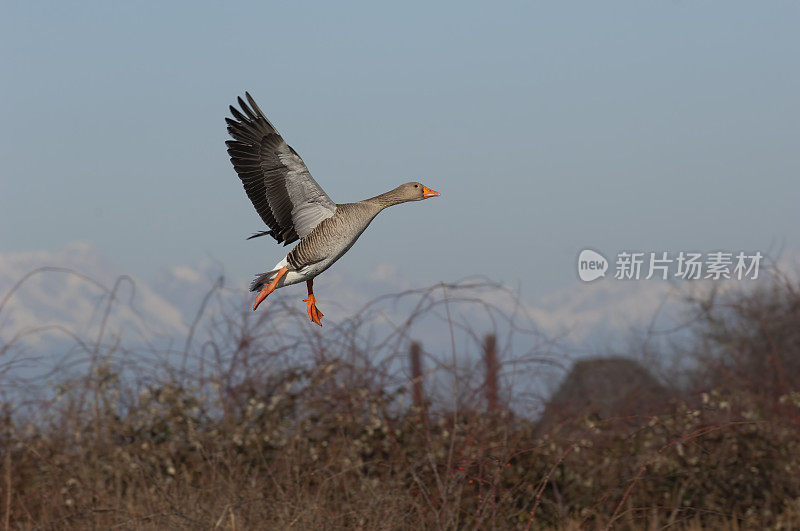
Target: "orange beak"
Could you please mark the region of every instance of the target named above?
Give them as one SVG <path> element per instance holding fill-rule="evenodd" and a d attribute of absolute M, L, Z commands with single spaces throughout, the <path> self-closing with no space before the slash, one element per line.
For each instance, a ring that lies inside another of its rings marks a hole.
<path fill-rule="evenodd" d="M 425 198 L 429 198 L 433 197 L 440 196 L 440 193 L 424 186 L 423 187 L 423 197 Z"/>

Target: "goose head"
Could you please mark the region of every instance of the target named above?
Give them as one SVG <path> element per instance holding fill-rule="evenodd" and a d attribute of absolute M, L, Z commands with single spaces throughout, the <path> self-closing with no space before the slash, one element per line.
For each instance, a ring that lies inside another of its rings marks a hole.
<path fill-rule="evenodd" d="M 408 182 L 395 189 L 396 194 L 405 201 L 417 201 L 438 196 L 440 195 L 440 193 L 425 186 L 418 182 Z"/>
<path fill-rule="evenodd" d="M 418 182 L 408 182 L 397 187 L 385 193 L 365 201 L 375 204 L 381 209 L 394 205 L 412 201 L 417 201 L 433 197 L 439 196 L 439 193 L 425 186 Z"/>

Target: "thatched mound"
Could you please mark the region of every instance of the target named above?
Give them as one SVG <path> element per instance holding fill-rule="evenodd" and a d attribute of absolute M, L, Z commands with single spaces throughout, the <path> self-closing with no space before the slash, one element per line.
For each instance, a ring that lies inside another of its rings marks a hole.
<path fill-rule="evenodd" d="M 544 432 L 558 425 L 587 416 L 599 419 L 653 414 L 663 409 L 673 394 L 662 385 L 639 363 L 631 359 L 621 358 L 594 358 L 580 361 L 576 363 L 548 404 L 538 424 L 538 431 Z"/>

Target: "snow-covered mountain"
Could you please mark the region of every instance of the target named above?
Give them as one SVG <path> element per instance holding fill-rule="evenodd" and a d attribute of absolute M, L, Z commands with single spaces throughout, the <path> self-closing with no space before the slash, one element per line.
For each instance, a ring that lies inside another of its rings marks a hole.
<path fill-rule="evenodd" d="M 0 309 L 0 338 L 6 344 L 16 339 L 31 347 L 65 339 L 71 334 L 81 338 L 97 338 L 102 327 L 104 333 L 115 339 L 125 340 L 134 337 L 150 340 L 184 333 L 186 328 L 181 311 L 170 301 L 139 279 L 125 275 L 123 270 L 107 260 L 86 243 L 74 243 L 54 251 L 34 251 L 0 254 L 0 293 L 4 304 Z"/>

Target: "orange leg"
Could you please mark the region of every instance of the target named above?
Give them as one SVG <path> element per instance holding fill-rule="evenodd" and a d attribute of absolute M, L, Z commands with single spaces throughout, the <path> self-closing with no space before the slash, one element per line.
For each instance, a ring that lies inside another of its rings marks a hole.
<path fill-rule="evenodd" d="M 315 303 L 315 298 L 313 292 L 313 279 L 307 281 L 308 298 L 303 300 L 304 302 L 308 302 L 307 309 L 308 314 L 312 322 L 322 326 L 320 319 L 324 315 L 321 311 L 316 308 Z"/>
<path fill-rule="evenodd" d="M 275 290 L 277 285 L 280 280 L 288 271 L 288 267 L 282 267 L 278 272 L 275 278 L 271 281 L 269 285 L 263 287 L 263 288 L 256 298 L 254 302 L 253 310 L 255 311 L 257 308 L 266 297 Z"/>

